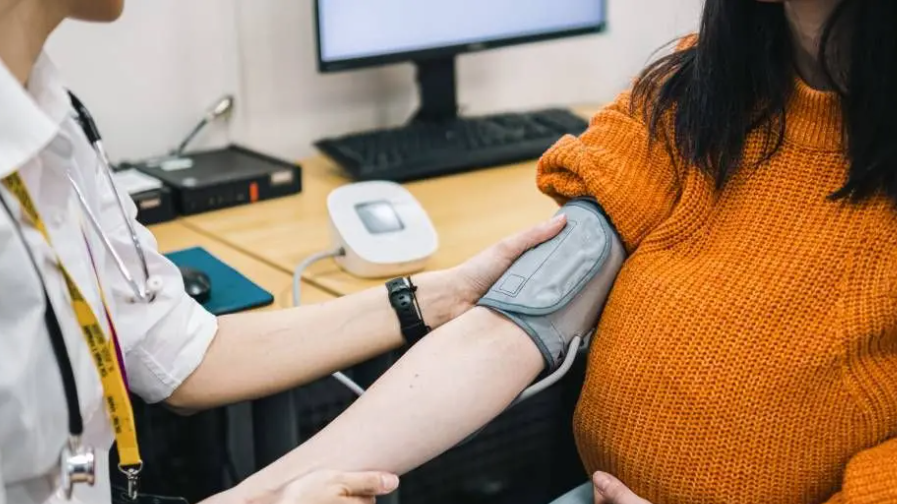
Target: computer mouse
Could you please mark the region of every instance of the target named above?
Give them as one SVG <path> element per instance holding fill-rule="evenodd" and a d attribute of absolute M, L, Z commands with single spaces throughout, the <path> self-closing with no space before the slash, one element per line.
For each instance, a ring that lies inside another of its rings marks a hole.
<path fill-rule="evenodd" d="M 181 267 L 180 269 L 183 279 L 186 293 L 199 303 L 203 303 L 209 299 L 212 287 L 210 278 L 207 274 L 195 268 Z"/>

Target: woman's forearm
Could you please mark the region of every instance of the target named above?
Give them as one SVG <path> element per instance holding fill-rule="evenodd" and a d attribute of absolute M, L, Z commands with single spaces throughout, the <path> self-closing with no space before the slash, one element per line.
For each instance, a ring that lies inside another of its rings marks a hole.
<path fill-rule="evenodd" d="M 266 396 L 301 385 L 382 354 L 398 347 L 404 343 L 395 313 L 389 303 L 385 288 L 376 288 L 328 302 L 272 312 L 257 312 L 219 317 L 219 329 L 201 364 L 167 401 L 174 408 L 187 410 L 198 410 Z M 442 324 L 462 309 L 463 302 L 452 291 L 452 278 L 445 272 L 433 272 L 415 277 L 421 309 L 426 322 L 434 327 Z"/>
<path fill-rule="evenodd" d="M 435 457 L 464 439 L 503 411 L 538 374 L 544 366 L 541 354 L 523 331 L 506 319 L 485 309 L 476 308 L 434 332 L 411 350 L 379 380 L 353 406 L 315 437 L 241 484 L 235 491 L 242 495 L 249 496 L 274 489 L 310 471 L 320 468 L 339 470 L 381 470 L 402 474 Z"/>

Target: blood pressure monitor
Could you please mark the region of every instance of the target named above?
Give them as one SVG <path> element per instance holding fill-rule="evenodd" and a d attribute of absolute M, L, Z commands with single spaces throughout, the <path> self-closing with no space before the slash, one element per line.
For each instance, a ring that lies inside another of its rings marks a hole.
<path fill-rule="evenodd" d="M 438 239 L 436 231 L 426 212 L 412 194 L 399 184 L 382 181 L 372 181 L 346 185 L 335 190 L 329 195 L 327 203 L 334 247 L 342 249 L 344 253 L 336 258 L 337 263 L 351 274 L 366 278 L 377 278 L 406 275 L 423 269 L 429 259 L 438 248 Z"/>

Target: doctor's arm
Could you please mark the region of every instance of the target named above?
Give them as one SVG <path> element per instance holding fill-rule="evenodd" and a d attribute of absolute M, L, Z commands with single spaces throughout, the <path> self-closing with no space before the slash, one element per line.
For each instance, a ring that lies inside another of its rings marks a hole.
<path fill-rule="evenodd" d="M 384 286 L 324 303 L 273 312 L 238 314 L 219 318 L 217 332 L 198 367 L 165 401 L 174 408 L 194 410 L 270 395 L 314 380 L 399 347 L 404 343 L 396 315 L 388 301 Z M 435 329 L 470 309 L 476 302 L 521 253 L 553 237 L 563 227 L 564 219 L 554 219 L 506 239 L 459 266 L 452 269 L 422 274 L 413 278 L 424 321 Z"/>
<path fill-rule="evenodd" d="M 110 261 L 104 274 L 110 281 L 113 296 L 120 300 L 113 315 L 118 329 L 129 382 L 134 392 L 150 403 L 164 401 L 177 410 L 188 411 L 199 410 L 270 395 L 287 390 L 381 354 L 404 344 L 396 314 L 390 305 L 385 286 L 324 303 L 273 312 L 239 314 L 216 318 L 186 295 L 178 268 L 161 254 L 151 233 L 136 221 L 136 206 L 126 194 L 121 195 L 126 212 L 145 250 L 149 274 L 163 279 L 152 304 L 128 302 L 132 291 Z M 557 235 L 567 221 L 561 215 L 504 239 L 456 267 L 413 277 L 424 322 L 435 329 L 469 310 L 517 258 L 527 250 Z M 110 185 L 99 184 L 101 226 L 109 231 L 109 239 L 131 271 L 139 271 L 142 267 Z"/>

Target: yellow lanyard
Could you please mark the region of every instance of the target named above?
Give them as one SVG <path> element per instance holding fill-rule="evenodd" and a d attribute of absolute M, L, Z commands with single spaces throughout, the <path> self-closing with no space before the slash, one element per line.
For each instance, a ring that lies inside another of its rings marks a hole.
<path fill-rule="evenodd" d="M 132 405 L 116 353 L 114 337 L 115 332 L 110 316 L 108 320 L 114 338 L 106 338 L 95 314 L 57 255 L 57 264 L 64 278 L 71 300 L 72 307 L 102 383 L 106 408 L 113 427 L 122 470 L 128 474 L 124 468 L 136 468 L 129 471 L 139 471 L 142 465 L 138 444 Z M 2 179 L 2 183 L 18 201 L 27 217 L 48 243 L 52 245 L 48 231 L 20 175 L 16 172 Z M 101 300 L 108 316 L 108 307 L 100 287 Z"/>

